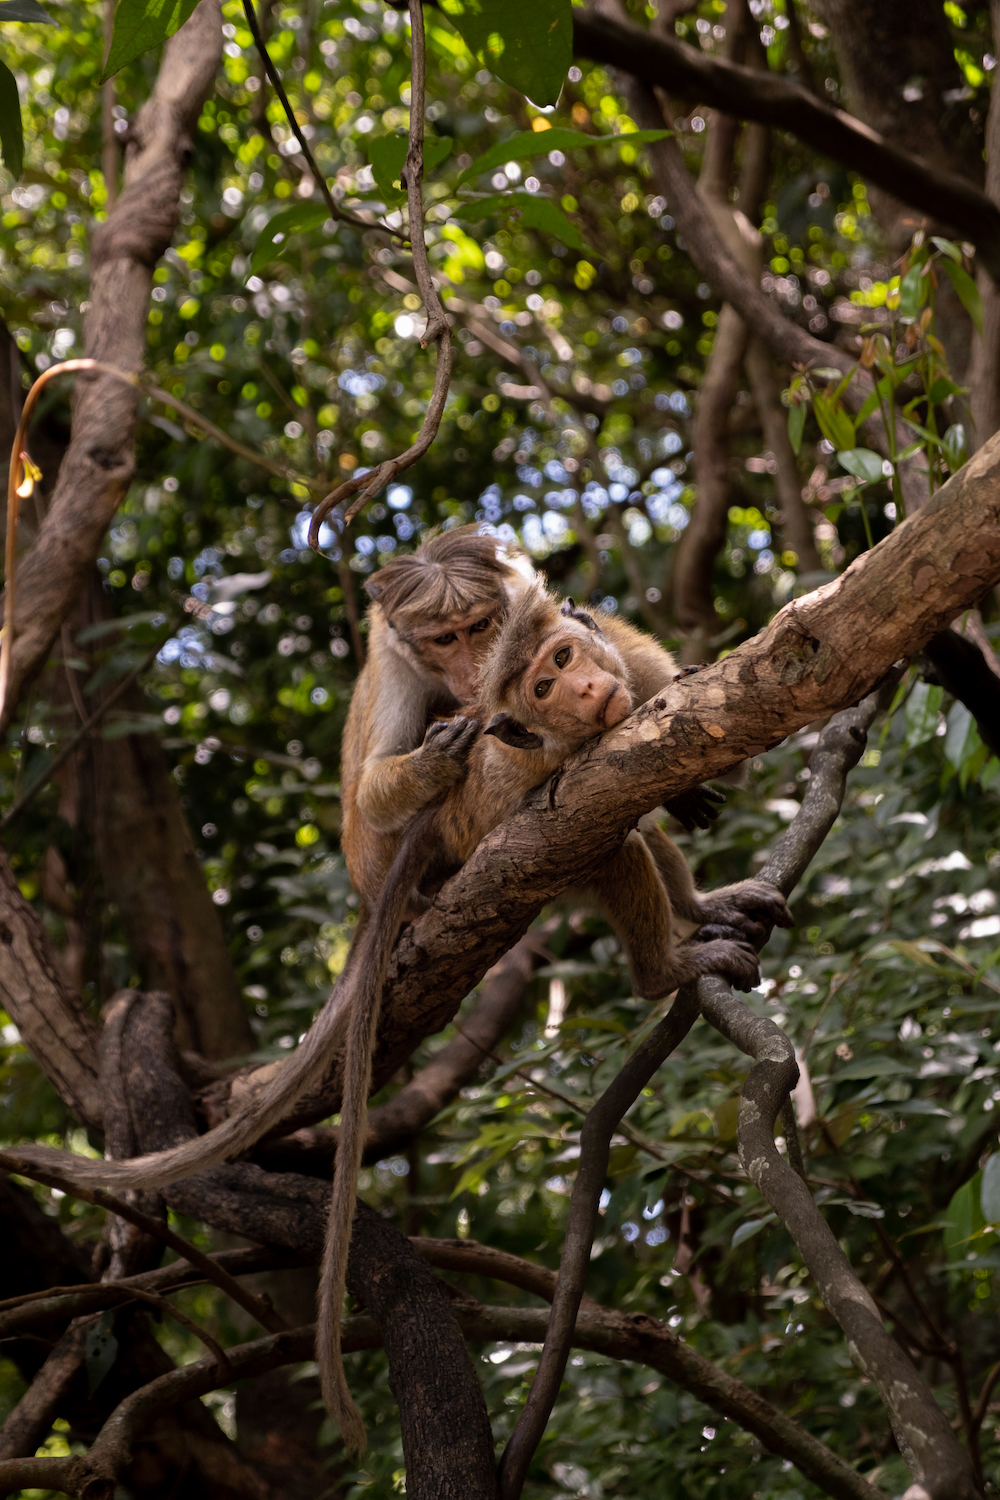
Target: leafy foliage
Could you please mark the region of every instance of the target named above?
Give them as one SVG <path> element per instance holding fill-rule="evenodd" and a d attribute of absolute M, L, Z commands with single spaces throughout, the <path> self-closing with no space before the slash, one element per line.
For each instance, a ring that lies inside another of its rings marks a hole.
<path fill-rule="evenodd" d="M 341 535 L 326 528 L 319 558 L 307 550 L 308 503 L 334 483 L 406 445 L 425 412 L 432 378 L 417 346 L 423 320 L 406 250 L 377 223 L 397 228 L 410 70 L 405 19 L 371 0 L 278 10 L 268 43 L 337 202 L 374 218 L 367 232 L 329 218 L 279 106 L 264 88 L 241 6 L 226 0 L 223 72 L 200 118 L 176 243 L 154 273 L 146 358 L 157 385 L 309 483 L 282 479 L 227 450 L 159 402 L 144 405 L 135 479 L 98 562 L 118 627 L 71 641 L 98 679 L 117 680 L 170 628 L 145 688 L 145 718 L 107 723 L 105 735 L 137 727 L 162 737 L 239 975 L 261 1058 L 280 1057 L 303 1032 L 343 962 L 357 909 L 339 850 L 339 742 L 365 639 L 360 583 L 433 525 L 478 521 L 523 544 L 559 588 L 625 613 L 678 644 L 669 606 L 670 572 L 695 499 L 691 419 L 720 314 L 650 180 L 645 144 L 601 67 L 569 68 L 569 5 L 445 8 L 429 17 L 427 236 L 457 333 L 456 374 L 439 439 L 422 464 Z M 772 938 L 754 1007 L 785 1025 L 808 1064 L 816 1109 L 805 1143 L 812 1182 L 834 1231 L 905 1329 L 915 1321 L 891 1262 L 890 1246 L 963 1350 L 973 1390 L 996 1357 L 999 913 L 996 902 L 998 772 L 966 710 L 913 668 L 853 777 L 842 817 L 794 901 L 797 928 Z M 892 1494 L 907 1483 L 871 1385 L 859 1378 L 790 1241 L 735 1161 L 735 1106 L 747 1063 L 701 1025 L 640 1099 L 614 1146 L 589 1290 L 599 1301 L 665 1318 L 697 1348 L 771 1398 Z M 618 943 L 596 914 L 565 909 L 503 1053 L 408 1152 L 367 1171 L 362 1190 L 395 1221 L 437 1235 L 471 1236 L 555 1266 L 584 1111 L 654 1016 L 632 996 Z M 945 279 L 974 319 L 979 313 L 963 248 L 938 239 L 914 245 L 897 277 L 870 215 L 864 187 L 782 138 L 760 218 L 771 295 L 822 338 L 856 327 L 884 409 L 899 411 L 936 485 L 965 460 L 961 392 L 941 352 L 936 291 Z M 100 154 L 100 10 L 66 0 L 61 27 L 14 34 L 28 143 L 20 183 L 0 73 L 0 131 L 5 161 L 0 245 L 7 319 L 29 370 L 81 349 L 88 234 L 107 214 Z M 809 1498 L 818 1493 L 734 1426 L 648 1370 L 576 1354 L 526 1493 Z M 903 519 L 896 480 L 864 444 L 837 370 L 792 377 L 788 417 L 827 578 Z M 81 933 L 83 993 L 93 1011 L 136 974 L 116 917 L 103 904 L 92 845 L 49 787 L 10 830 L 15 871 L 61 952 Z M 712 583 L 729 650 L 814 583 L 785 542 L 763 437 L 744 390 L 734 410 L 735 501 Z M 751 763 L 717 826 L 686 845 L 705 886 L 751 874 L 795 808 L 809 772 L 809 734 Z M 381 1354 L 350 1356 L 373 1442 L 365 1467 L 339 1482 L 342 1495 L 399 1493 L 403 1449 Z M 78 720 L 49 675 L 0 749 L 3 807 L 42 771 Z M 160 42 L 183 20 L 182 8 L 122 2 L 111 55 L 121 124 L 146 98 Z M 5 1136 L 60 1140 L 73 1126 L 9 1023 L 2 1032 Z M 498 1441 L 509 1434 L 538 1349 L 505 1346 L 476 1351 Z M 43 896 L 48 849 L 64 860 L 74 919 Z M 39 1193 L 70 1235 L 95 1237 L 94 1211 Z M 709 47 L 718 7 L 704 2 L 677 24 Z M 205 1325 L 225 1315 L 202 1289 L 181 1301 Z M 550 986 L 569 991 L 567 1019 L 546 1035 Z M 982 1435 L 988 1476 L 1000 1481 L 1000 1428 Z M 807 41 L 821 77 L 837 76 L 825 38 Z M 704 138 L 691 120 L 677 138 L 696 167 Z M 770 27 L 769 65 L 783 67 L 788 30 Z M 0 1400 L 14 1404 L 18 1377 L 0 1366 Z M 515 1294 L 486 1280 L 468 1289 L 492 1302 Z M 44 417 L 58 432 L 68 413 L 54 396 Z M 188 1339 L 174 1327 L 161 1336 L 179 1359 Z M 494 46 L 493 35 L 535 39 L 523 49 Z M 941 1378 L 941 1401 L 955 1415 L 955 1390 Z"/>

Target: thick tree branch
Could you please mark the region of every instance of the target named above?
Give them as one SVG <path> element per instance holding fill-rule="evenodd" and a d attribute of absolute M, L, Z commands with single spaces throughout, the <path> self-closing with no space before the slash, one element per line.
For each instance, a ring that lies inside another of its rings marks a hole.
<path fill-rule="evenodd" d="M 936 679 L 945 690 L 964 704 L 974 716 L 980 736 L 994 754 L 1000 754 L 1000 679 L 989 665 L 980 646 L 954 630 L 947 630 L 931 638 L 924 649 L 924 654 L 931 665 Z"/>
<path fill-rule="evenodd" d="M 661 87 L 743 119 L 779 127 L 924 212 L 932 221 L 946 220 L 978 246 L 980 257 L 992 276 L 1000 278 L 1000 208 L 970 180 L 938 169 L 922 159 L 888 144 L 875 130 L 785 78 L 710 56 L 672 37 L 653 34 L 599 14 L 576 11 L 574 15 L 574 53 L 627 72 L 650 87 Z"/>
<path fill-rule="evenodd" d="M 65 1400 L 85 1358 L 87 1333 L 96 1320 L 92 1318 L 80 1318 L 72 1323 L 56 1343 L 25 1393 L 6 1417 L 0 1432 L 0 1461 L 26 1457 L 30 1457 L 47 1435 L 53 1420 Z M 4 1486 L 0 1482 L 0 1494 L 7 1494 Z M 5 1465 L 0 1462 L 0 1474 Z"/>
<path fill-rule="evenodd" d="M 178 218 L 180 189 L 201 104 L 215 82 L 222 44 L 219 0 L 201 0 L 192 16 L 165 45 L 161 68 L 152 95 L 137 117 L 122 191 L 106 221 L 95 230 L 91 254 L 91 307 L 85 322 L 86 353 L 125 372 L 138 372 L 144 359 L 149 295 L 153 267 L 170 243 Z M 97 554 L 100 541 L 131 480 L 134 464 L 133 441 L 138 393 L 110 376 L 84 375 L 76 386 L 72 437 L 50 507 L 37 539 L 20 565 L 10 689 L 4 708 L 6 724 L 27 681 L 36 675 Z"/>

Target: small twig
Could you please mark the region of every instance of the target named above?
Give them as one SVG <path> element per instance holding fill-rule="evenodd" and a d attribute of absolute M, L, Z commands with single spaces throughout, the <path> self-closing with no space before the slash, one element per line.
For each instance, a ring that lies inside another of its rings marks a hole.
<path fill-rule="evenodd" d="M 790 1095 L 786 1100 L 779 1115 L 779 1121 L 785 1137 L 789 1164 L 808 1187 L 809 1181 L 803 1158 L 797 1123 Z"/>
<path fill-rule="evenodd" d="M 111 1300 L 124 1305 L 133 1301 L 140 1301 L 171 1317 L 190 1332 L 213 1354 L 225 1378 L 230 1378 L 231 1371 L 225 1351 L 207 1331 L 177 1308 L 165 1297 L 157 1293 L 136 1288 L 121 1288 L 109 1286 L 109 1290 L 113 1293 Z"/>
<path fill-rule="evenodd" d="M 210 436 L 223 444 L 236 454 L 245 458 L 278 477 L 311 488 L 322 488 L 325 481 L 298 473 L 246 447 L 207 419 L 200 413 L 172 394 L 137 377 L 127 376 L 111 367 L 98 364 L 94 361 L 92 368 L 101 373 L 116 375 L 129 383 L 136 385 L 140 391 L 174 409 Z"/>
<path fill-rule="evenodd" d="M 88 735 L 112 706 L 151 664 L 164 644 L 161 640 L 120 682 L 107 698 L 84 722 L 42 774 L 20 795 L 0 821 L 0 833 L 6 828 L 34 798 L 66 761 L 80 742 Z"/>
<path fill-rule="evenodd" d="M 201 1271 L 206 1279 L 224 1291 L 268 1330 L 275 1333 L 283 1331 L 287 1326 L 266 1300 L 257 1296 L 245 1288 L 214 1260 L 159 1220 L 148 1215 L 101 1188 L 87 1189 L 56 1173 L 38 1170 L 23 1161 L 14 1150 L 0 1152 L 0 1168 L 56 1188 L 71 1196 L 112 1212 L 170 1247 L 180 1256 Z"/>
<path fill-rule="evenodd" d="M 0 1302 L 0 1343 L 8 1339 L 33 1336 L 28 1330 L 86 1317 L 129 1298 L 133 1291 L 154 1293 L 163 1296 L 175 1291 L 205 1283 L 205 1276 L 186 1260 L 182 1259 L 132 1277 L 44 1289 Z M 314 1264 L 317 1256 L 254 1247 L 213 1253 L 210 1258 L 235 1275 L 246 1275 L 273 1269 L 285 1269 Z"/>
<path fill-rule="evenodd" d="M 972 1414 L 972 1431 L 977 1434 L 987 1414 L 992 1394 L 1000 1377 L 1000 1361 L 991 1368 L 985 1378 L 975 1407 Z"/>
<path fill-rule="evenodd" d="M 427 317 L 421 348 L 437 343 L 438 355 L 433 392 L 423 423 L 412 445 L 399 456 L 380 463 L 373 474 L 355 475 L 322 499 L 313 514 L 309 532 L 309 545 L 318 552 L 320 527 L 331 511 L 349 496 L 361 492 L 344 513 L 342 524 L 345 528 L 362 507 L 394 479 L 422 457 L 436 437 L 446 405 L 452 370 L 452 345 L 450 328 L 429 262 L 424 231 L 424 214 L 422 188 L 425 99 L 425 39 L 422 0 L 410 0 L 411 38 L 411 88 L 409 141 L 403 176 L 408 198 L 409 226 L 415 276 Z"/>
<path fill-rule="evenodd" d="M 243 0 L 247 22 L 263 66 L 283 108 L 290 127 L 311 170 L 313 178 L 323 197 L 332 218 L 365 230 L 376 227 L 372 222 L 355 215 L 339 206 L 332 196 L 324 174 L 320 171 L 307 140 L 296 118 L 279 73 L 269 53 L 261 32 L 252 0 Z"/>
<path fill-rule="evenodd" d="M 735 1206 L 737 1200 L 729 1191 L 701 1174 L 692 1170 L 673 1160 L 660 1144 L 641 1133 L 624 1118 L 618 1122 L 617 1130 L 637 1147 L 696 1184 L 715 1194 L 725 1202 Z M 517 1068 L 512 1075 L 520 1078 L 534 1090 L 567 1106 L 583 1117 L 589 1112 L 586 1103 L 535 1079 L 526 1069 Z M 456 1023 L 456 1031 L 498 1066 L 506 1067 L 506 1059 L 482 1046 L 471 1037 Z M 738 1181 L 744 1180 L 741 1174 Z"/>

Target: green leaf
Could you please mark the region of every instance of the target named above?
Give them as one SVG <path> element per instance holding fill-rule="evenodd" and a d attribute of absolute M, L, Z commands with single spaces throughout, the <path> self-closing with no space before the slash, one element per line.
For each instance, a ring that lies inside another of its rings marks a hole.
<path fill-rule="evenodd" d="M 938 405 L 950 396 L 965 394 L 964 389 L 944 375 L 939 375 L 934 381 L 928 393 L 928 398 L 932 404 Z"/>
<path fill-rule="evenodd" d="M 912 749 L 934 738 L 937 731 L 938 715 L 943 697 L 943 688 L 919 681 L 914 687 L 907 702 L 905 716 L 907 729 L 904 747 Z"/>
<path fill-rule="evenodd" d="M 855 425 L 850 416 L 837 399 L 818 392 L 813 395 L 813 406 L 817 421 L 824 436 L 838 450 L 847 450 L 853 448 L 855 439 Z"/>
<path fill-rule="evenodd" d="M 958 263 L 962 262 L 962 253 L 959 247 L 952 242 L 939 236 L 931 236 L 932 243 L 947 256 L 952 260 Z"/>
<path fill-rule="evenodd" d="M 950 279 L 959 298 L 981 337 L 983 330 L 983 317 L 981 296 L 975 283 L 963 267 L 947 259 L 940 262 L 941 268 Z"/>
<path fill-rule="evenodd" d="M 835 1071 L 831 1080 L 836 1083 L 846 1080 L 857 1080 L 886 1077 L 892 1075 L 912 1075 L 915 1070 L 914 1066 L 905 1064 L 890 1056 L 882 1054 L 873 1054 L 866 1057 L 854 1059 Z"/>
<path fill-rule="evenodd" d="M 672 135 L 669 130 L 648 130 L 616 135 L 594 136 L 566 128 L 559 127 L 541 131 L 529 130 L 494 145 L 467 168 L 457 181 L 461 185 L 509 161 L 523 161 L 558 150 L 564 153 L 575 149 L 590 148 L 607 145 L 634 145 L 647 144 Z M 839 377 L 840 371 L 833 371 L 834 375 Z"/>
<path fill-rule="evenodd" d="M 773 1212 L 758 1220 L 749 1220 L 738 1227 L 734 1233 L 731 1242 L 731 1247 L 735 1248 L 756 1234 L 767 1225 L 776 1221 L 776 1216 Z"/>
<path fill-rule="evenodd" d="M 261 232 L 251 258 L 251 271 L 256 275 L 279 255 L 279 249 L 288 235 L 318 229 L 329 217 L 329 210 L 322 204 L 303 202 L 291 206 L 274 214 Z"/>
<path fill-rule="evenodd" d="M 866 448 L 852 448 L 847 450 L 838 451 L 837 458 L 843 468 L 864 483 L 873 483 L 883 478 L 881 456 Z"/>
<path fill-rule="evenodd" d="M 789 407 L 788 424 L 788 430 L 790 442 L 793 450 L 797 456 L 800 452 L 803 436 L 806 413 L 806 405 L 803 401 Z"/>
<path fill-rule="evenodd" d="M 402 201 L 406 193 L 395 185 L 401 178 L 408 148 L 408 137 L 404 132 L 372 138 L 369 142 L 369 156 L 376 185 L 387 201 Z M 445 160 L 452 150 L 453 141 L 451 137 L 426 136 L 424 141 L 423 152 L 425 177 Z"/>
<path fill-rule="evenodd" d="M 944 434 L 942 444 L 946 460 L 952 473 L 956 472 L 966 461 L 967 456 L 966 443 L 966 432 L 963 424 L 957 423 L 951 425 Z"/>
<path fill-rule="evenodd" d="M 972 713 L 963 703 L 955 702 L 947 716 L 947 728 L 944 741 L 945 760 L 958 771 L 968 757 L 976 751 L 981 743 Z"/>
<path fill-rule="evenodd" d="M 23 132 L 17 83 L 10 69 L 0 60 L 0 149 L 6 169 L 15 179 L 20 176 L 23 165 Z"/>
<path fill-rule="evenodd" d="M 987 1159 L 982 1170 L 980 1193 L 980 1205 L 986 1223 L 1000 1223 L 1000 1153 L 995 1153 Z"/>
<path fill-rule="evenodd" d="M 0 22 L 17 22 L 55 24 L 53 19 L 43 7 L 34 0 L 0 0 Z"/>
<path fill-rule="evenodd" d="M 144 53 L 160 45 L 177 31 L 192 14 L 198 0 L 120 0 L 115 15 L 111 48 L 100 82 L 105 81 Z"/>
<path fill-rule="evenodd" d="M 900 285 L 899 315 L 905 321 L 914 321 L 918 318 L 928 291 L 928 280 L 922 275 L 922 265 L 913 264 L 902 279 Z"/>
<path fill-rule="evenodd" d="M 974 1177 L 960 1187 L 953 1196 L 946 1213 L 943 1234 L 944 1245 L 949 1261 L 956 1262 L 965 1260 L 968 1253 L 968 1241 L 986 1226 L 981 1205 L 981 1187 L 982 1173 L 977 1172 Z"/>
<path fill-rule="evenodd" d="M 555 105 L 558 101 L 565 77 L 572 62 L 572 0 L 485 0 L 442 0 L 442 9 L 468 46 L 484 65 L 505 82 L 519 90 L 538 106 Z"/>
<path fill-rule="evenodd" d="M 856 416 L 856 424 L 859 429 L 867 419 L 876 409 L 879 405 L 879 393 L 875 389 L 866 399 Z"/>
<path fill-rule="evenodd" d="M 517 192 L 497 195 L 460 205 L 456 215 L 472 221 L 497 214 L 518 212 L 520 225 L 542 231 L 562 241 L 570 248 L 582 251 L 588 248 L 571 222 L 562 211 L 549 199 L 525 192 Z"/>
<path fill-rule="evenodd" d="M 920 441 L 915 441 L 897 453 L 896 460 L 897 464 L 902 463 L 919 453 L 924 451 L 925 444 Z"/>

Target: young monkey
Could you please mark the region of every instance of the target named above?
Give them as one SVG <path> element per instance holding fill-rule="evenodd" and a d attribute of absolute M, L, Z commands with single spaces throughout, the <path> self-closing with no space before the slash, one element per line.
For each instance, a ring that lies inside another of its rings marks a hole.
<path fill-rule="evenodd" d="M 525 796 L 588 739 L 623 720 L 633 707 L 633 685 L 622 654 L 590 617 L 560 604 L 536 585 L 517 599 L 481 673 L 477 714 L 490 720 L 468 753 L 466 779 L 453 783 L 442 802 L 421 809 L 404 835 L 369 920 L 357 934 L 354 955 L 301 1045 L 280 1072 L 243 1100 L 236 1114 L 203 1136 L 156 1154 L 125 1161 L 89 1161 L 48 1147 L 24 1147 L 20 1154 L 28 1164 L 56 1169 L 84 1186 L 106 1184 L 118 1189 L 161 1186 L 244 1152 L 288 1115 L 296 1100 L 321 1083 L 343 1043 L 345 1010 L 350 1012 L 339 1140 L 321 1280 L 317 1353 L 325 1402 L 350 1448 L 363 1451 L 364 1429 L 345 1382 L 339 1347 L 340 1318 L 383 986 L 390 956 L 413 890 L 431 869 L 435 883 L 466 861 L 482 838 L 522 804 Z M 592 886 L 624 940 L 638 993 L 655 1000 L 688 979 L 709 971 L 724 973 L 743 989 L 759 979 L 756 951 L 739 935 L 678 943 L 673 928 L 674 903 L 702 921 L 760 916 L 765 923 L 791 924 L 782 896 L 763 882 L 752 880 L 709 896 L 698 895 L 680 853 L 664 878 L 643 838 L 633 831 L 605 864 Z"/>

